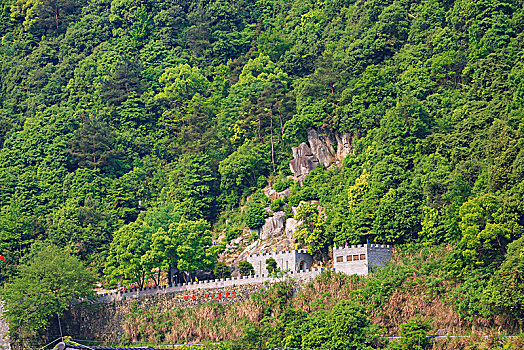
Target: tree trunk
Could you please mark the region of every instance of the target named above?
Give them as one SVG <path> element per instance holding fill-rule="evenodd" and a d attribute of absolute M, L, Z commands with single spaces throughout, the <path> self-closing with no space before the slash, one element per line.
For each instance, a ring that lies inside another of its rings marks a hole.
<path fill-rule="evenodd" d="M 55 4 L 55 24 L 57 32 L 58 32 L 59 26 L 59 15 L 58 4 L 58 0 Z"/>
<path fill-rule="evenodd" d="M 277 105 L 279 117 L 281 129 L 282 147 L 282 151 L 285 151 L 284 131 L 283 127 L 283 123 L 281 114 L 281 110 L 280 101 L 277 101 Z"/>
<path fill-rule="evenodd" d="M 274 155 L 274 151 L 273 132 L 273 127 L 272 108 L 270 108 L 270 129 L 271 151 L 272 164 L 273 168 L 273 173 L 275 173 L 276 172 Z"/>
<path fill-rule="evenodd" d="M 258 126 L 258 138 L 261 139 L 261 118 L 259 115 Z"/>

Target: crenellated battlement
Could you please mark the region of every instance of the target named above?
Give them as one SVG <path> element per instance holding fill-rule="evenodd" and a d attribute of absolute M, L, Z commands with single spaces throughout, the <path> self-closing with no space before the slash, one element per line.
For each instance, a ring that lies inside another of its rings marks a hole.
<path fill-rule="evenodd" d="M 268 258 L 276 256 L 286 256 L 286 255 L 290 256 L 294 254 L 310 254 L 304 249 L 298 249 L 300 250 L 295 250 L 276 252 L 270 252 L 258 254 L 249 254 L 250 259 L 251 258 L 260 257 L 264 257 Z"/>
<path fill-rule="evenodd" d="M 254 275 L 197 281 L 185 283 L 133 289 L 99 294 L 89 302 L 94 303 L 105 303 L 139 298 L 163 294 L 186 292 L 193 292 L 201 290 L 228 288 L 233 288 L 244 285 L 269 283 L 288 278 L 300 281 L 308 281 L 313 279 L 318 275 L 327 271 L 364 275 L 369 273 L 370 268 L 374 266 L 380 267 L 391 259 L 392 246 L 381 244 L 362 244 L 349 246 L 333 248 L 333 268 L 311 268 L 313 261 L 312 256 L 304 249 L 279 252 L 272 252 L 249 255 L 247 259 L 253 266 L 255 270 Z M 266 260 L 270 258 L 274 258 L 281 271 L 287 272 L 284 276 L 277 278 L 267 273 Z"/>
<path fill-rule="evenodd" d="M 334 252 L 335 251 L 340 250 L 353 249 L 360 248 L 364 248 L 383 249 L 391 249 L 392 247 L 391 245 L 383 244 L 358 244 L 356 245 L 351 245 L 340 247 L 333 247 Z"/>
<path fill-rule="evenodd" d="M 392 257 L 392 246 L 385 244 L 360 244 L 341 247 L 333 247 L 333 264 L 336 271 L 351 275 L 352 274 L 366 275 L 374 268 L 383 267 Z"/>
<path fill-rule="evenodd" d="M 118 291 L 107 293 L 103 293 L 99 294 L 89 302 L 94 304 L 128 300 L 150 296 L 164 294 L 186 292 L 192 292 L 202 290 L 225 288 L 229 287 L 233 288 L 245 285 L 254 284 L 262 284 L 266 282 L 275 282 L 287 278 L 291 278 L 298 281 L 308 281 L 313 279 L 320 274 L 329 270 L 334 272 L 334 269 L 328 268 L 313 268 L 308 270 L 290 271 L 285 275 L 281 277 L 275 277 L 262 274 L 210 280 L 198 281 L 173 285 L 166 285 L 142 288 L 135 288 L 124 291 Z"/>
<path fill-rule="evenodd" d="M 247 257 L 247 261 L 252 265 L 257 275 L 268 275 L 267 264 L 267 260 L 273 258 L 281 271 L 288 271 L 309 270 L 313 264 L 313 257 L 304 249 L 300 249 L 298 250 L 294 250 L 278 252 L 272 252 L 257 254 L 252 254 Z"/>

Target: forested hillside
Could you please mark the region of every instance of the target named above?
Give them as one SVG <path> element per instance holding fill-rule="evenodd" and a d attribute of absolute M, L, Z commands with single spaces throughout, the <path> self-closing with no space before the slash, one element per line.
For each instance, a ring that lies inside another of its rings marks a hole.
<path fill-rule="evenodd" d="M 524 12 L 522 0 L 293 0 L 0 0 L 0 253 L 7 261 L 0 264 L 0 284 L 12 282 L 35 242 L 46 242 L 71 251 L 110 285 L 122 280 L 143 284 L 156 270 L 176 266 L 181 270 L 212 269 L 225 242 L 215 240 L 225 230 L 226 241 L 234 239 L 245 226 L 254 227 L 264 222 L 264 207 L 296 206 L 302 201 L 318 200 L 322 211 L 311 205 L 299 213 L 308 224 L 297 241 L 324 258 L 332 244 L 375 242 L 449 247 L 439 264 L 456 287 L 457 308 L 463 317 L 509 317 L 514 326 L 524 318 L 523 284 L 524 168 Z M 301 185 L 286 180 L 293 147 L 306 140 L 307 129 L 351 134 L 353 152 L 344 159 L 342 167 L 316 168 Z M 260 190 L 268 185 L 292 189 L 289 198 L 271 204 Z"/>

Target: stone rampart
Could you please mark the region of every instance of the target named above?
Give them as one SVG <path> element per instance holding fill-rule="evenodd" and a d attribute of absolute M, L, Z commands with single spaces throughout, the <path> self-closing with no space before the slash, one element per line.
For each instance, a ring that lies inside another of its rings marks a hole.
<path fill-rule="evenodd" d="M 195 307 L 202 304 L 215 302 L 223 304 L 228 304 L 245 301 L 254 293 L 264 288 L 267 284 L 276 282 L 290 278 L 298 282 L 313 280 L 318 275 L 330 269 L 317 268 L 305 271 L 293 271 L 281 278 L 276 278 L 264 276 L 249 276 L 238 278 L 231 278 L 209 281 L 203 281 L 172 286 L 161 286 L 157 288 L 149 288 L 132 291 L 103 294 L 99 295 L 93 300 L 76 304 L 64 317 L 64 325 L 67 334 L 77 339 L 85 339 L 118 342 L 124 333 L 125 319 L 131 312 L 132 308 L 137 307 L 145 309 L 153 309 L 161 313 L 177 307 Z"/>
<path fill-rule="evenodd" d="M 264 274 L 260 275 L 255 275 L 212 280 L 208 280 L 195 282 L 186 283 L 169 286 L 168 285 L 123 291 L 99 294 L 88 303 L 92 304 L 107 303 L 143 298 L 161 294 L 186 293 L 203 290 L 235 287 L 253 284 L 272 283 L 278 281 L 279 279 Z M 307 270 L 291 271 L 284 276 L 300 281 L 315 279 L 315 277 L 328 269 L 324 268 L 315 268 Z"/>

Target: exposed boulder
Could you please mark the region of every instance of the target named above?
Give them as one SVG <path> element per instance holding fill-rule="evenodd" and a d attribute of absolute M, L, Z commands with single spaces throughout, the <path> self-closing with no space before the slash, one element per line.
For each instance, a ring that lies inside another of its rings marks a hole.
<path fill-rule="evenodd" d="M 274 215 L 266 219 L 266 221 L 262 228 L 260 239 L 264 240 L 269 238 L 281 236 L 284 232 L 286 220 L 285 218 L 286 216 L 282 210 L 278 212 L 274 213 Z"/>
<path fill-rule="evenodd" d="M 310 171 L 314 170 L 319 164 L 319 160 L 313 154 L 309 146 L 305 143 L 301 143 L 298 147 L 293 147 L 292 150 L 293 154 L 293 158 L 290 162 L 290 168 L 294 176 L 297 181 L 302 182 Z"/>
<path fill-rule="evenodd" d="M 293 218 L 288 218 L 286 221 L 285 229 L 285 233 L 288 238 L 291 239 L 293 238 L 293 235 L 298 228 L 298 227 L 301 223 L 301 221 L 296 220 Z"/>
<path fill-rule="evenodd" d="M 309 145 L 303 142 L 297 147 L 292 148 L 294 158 L 290 163 L 290 168 L 296 181 L 302 182 L 309 172 L 316 168 L 321 162 L 326 168 L 335 163 L 339 163 L 349 154 L 354 154 L 353 143 L 357 137 L 348 133 L 341 134 L 329 131 L 318 131 L 314 129 L 308 129 L 307 132 Z M 279 198 L 275 193 L 267 194 L 269 198 Z"/>
<path fill-rule="evenodd" d="M 354 149 L 352 145 L 354 141 L 354 139 L 349 133 L 345 133 L 341 135 L 340 136 L 337 132 L 335 135 L 337 143 L 336 159 L 337 161 L 341 161 L 349 154 L 354 154 Z"/>
<path fill-rule="evenodd" d="M 278 192 L 273 189 L 269 187 L 263 190 L 266 196 L 272 200 L 279 198 L 284 198 L 290 195 L 291 191 L 289 188 L 284 190 L 285 191 Z"/>
<path fill-rule="evenodd" d="M 334 139 L 332 133 L 325 133 L 319 134 L 316 130 L 312 129 L 307 129 L 308 140 L 312 154 L 327 168 L 335 159 L 335 151 L 333 147 Z"/>
<path fill-rule="evenodd" d="M 308 129 L 307 132 L 309 145 L 314 156 L 327 167 L 335 162 L 340 162 L 349 154 L 354 154 L 353 144 L 356 137 L 348 133 L 340 134 L 335 132 L 325 131 L 319 131 L 312 129 Z M 334 147 L 336 143 L 336 152 Z"/>

